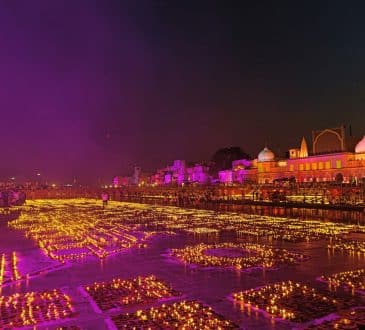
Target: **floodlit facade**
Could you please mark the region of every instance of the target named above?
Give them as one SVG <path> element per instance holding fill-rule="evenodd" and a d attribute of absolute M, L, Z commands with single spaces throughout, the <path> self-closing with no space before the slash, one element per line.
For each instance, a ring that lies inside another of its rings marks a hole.
<path fill-rule="evenodd" d="M 157 171 L 153 176 L 152 174 L 150 181 L 152 185 L 164 185 L 175 184 L 180 185 L 188 183 L 206 184 L 211 182 L 211 177 L 209 173 L 210 167 L 203 163 L 199 163 L 192 166 L 187 166 L 185 160 L 174 160 L 173 164 Z"/>
<path fill-rule="evenodd" d="M 113 185 L 124 185 L 131 184 L 136 185 L 147 184 L 155 186 L 170 185 L 182 185 L 191 183 L 206 184 L 217 182 L 225 185 L 250 183 L 269 184 L 278 181 L 294 181 L 302 183 L 309 182 L 327 182 L 340 181 L 346 183 L 365 183 L 365 136 L 360 140 L 353 137 L 351 133 L 347 135 L 345 126 L 335 128 L 313 131 L 311 146 L 303 136 L 299 146 L 289 149 L 286 158 L 278 158 L 269 147 L 265 146 L 254 160 L 241 159 L 232 162 L 232 168 L 218 172 L 217 178 L 212 178 L 210 171 L 210 163 L 200 163 L 188 166 L 184 160 L 174 160 L 173 164 L 158 170 L 154 175 L 142 179 L 140 167 L 135 167 L 134 172 L 128 183 L 125 178 L 116 177 Z"/>
<path fill-rule="evenodd" d="M 258 155 L 257 159 L 250 162 L 246 160 L 232 162 L 232 181 L 227 182 L 228 175 L 220 182 L 225 183 L 234 183 L 255 182 L 261 184 L 272 183 L 278 180 L 285 180 L 294 179 L 298 182 L 322 182 L 341 181 L 345 183 L 355 183 L 364 182 L 365 178 L 365 136 L 355 145 L 355 139 L 351 136 L 346 136 L 345 127 L 342 127 L 318 131 L 314 131 L 312 135 L 312 153 L 309 154 L 307 142 L 304 137 L 299 148 L 293 148 L 288 151 L 289 157 L 284 159 L 277 158 L 269 148 L 265 147 Z"/>

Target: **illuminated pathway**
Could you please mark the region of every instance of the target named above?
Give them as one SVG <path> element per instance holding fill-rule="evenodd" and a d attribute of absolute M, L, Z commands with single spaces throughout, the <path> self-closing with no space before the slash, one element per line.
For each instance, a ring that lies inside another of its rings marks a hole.
<path fill-rule="evenodd" d="M 28 201 L 19 220 L 1 224 L 0 257 L 0 279 L 3 284 L 2 297 L 20 293 L 60 290 L 59 295 L 48 298 L 62 301 L 63 294 L 70 297 L 72 307 L 69 311 L 66 306 L 56 311 L 57 303 L 39 317 L 41 321 L 48 318 L 57 320 L 55 324 L 97 329 L 112 328 L 117 324 L 140 324 L 144 322 L 160 322 L 152 307 L 162 313 L 175 314 L 184 319 L 184 310 L 191 310 L 192 315 L 213 327 L 219 324 L 230 328 L 235 324 L 246 329 L 289 329 L 293 326 L 286 321 L 274 320 L 257 310 L 248 308 L 232 295 L 252 289 L 288 281 L 313 288 L 323 297 L 331 297 L 327 283 L 318 280 L 341 272 L 365 268 L 365 256 L 361 249 L 365 230 L 361 227 L 311 221 L 303 222 L 293 219 L 252 216 L 230 213 L 217 214 L 211 211 L 194 210 L 112 202 L 104 211 L 99 201 L 85 200 L 47 201 Z M 350 297 L 339 288 L 341 306 L 364 304 L 360 295 Z M 291 319 L 292 312 L 288 310 L 281 314 Z M 24 312 L 19 318 L 27 320 L 28 314 Z M 265 309 L 266 303 L 259 301 L 258 305 Z M 188 257 L 183 255 L 184 251 L 189 251 Z M 340 315 L 347 315 L 344 309 Z M 130 317 L 122 316 L 128 312 Z M 346 245 L 346 250 L 339 248 Z M 306 315 L 302 310 L 299 315 Z"/>

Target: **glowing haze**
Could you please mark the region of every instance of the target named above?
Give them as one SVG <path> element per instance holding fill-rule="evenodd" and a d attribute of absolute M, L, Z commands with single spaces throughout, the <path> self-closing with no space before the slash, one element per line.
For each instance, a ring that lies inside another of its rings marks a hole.
<path fill-rule="evenodd" d="M 289 146 L 299 146 L 302 135 L 310 135 L 311 129 L 348 123 L 353 123 L 353 130 L 361 136 L 365 133 L 363 118 L 364 99 L 362 89 L 364 74 L 362 36 L 365 31 L 362 8 L 344 8 L 334 2 L 331 6 L 291 3 L 278 7 L 278 3 L 225 8 L 222 1 L 211 1 L 197 5 L 195 1 L 171 4 L 167 1 L 3 1 L 0 5 L 0 96 L 2 149 L 0 176 L 34 177 L 38 171 L 50 181 L 69 181 L 75 179 L 85 182 L 110 181 L 114 174 L 127 174 L 135 163 L 150 171 L 176 159 L 198 160 L 207 159 L 221 146 L 239 145 L 247 152 L 256 154 L 266 142 L 276 153 L 284 152 Z"/>

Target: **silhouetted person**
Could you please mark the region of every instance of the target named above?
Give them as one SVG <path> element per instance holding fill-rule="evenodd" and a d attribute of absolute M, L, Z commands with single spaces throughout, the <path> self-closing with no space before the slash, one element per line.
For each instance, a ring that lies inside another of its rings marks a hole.
<path fill-rule="evenodd" d="M 101 196 L 103 205 L 103 210 L 108 204 L 109 196 L 107 192 L 102 192 Z"/>

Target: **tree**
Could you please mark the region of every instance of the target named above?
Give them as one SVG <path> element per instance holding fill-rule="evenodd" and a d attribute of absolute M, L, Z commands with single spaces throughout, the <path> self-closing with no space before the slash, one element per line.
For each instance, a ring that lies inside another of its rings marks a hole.
<path fill-rule="evenodd" d="M 233 161 L 241 159 L 250 159 L 250 155 L 249 155 L 243 151 L 240 147 L 236 147 L 235 146 L 231 147 L 221 148 L 216 151 L 212 157 L 211 160 L 214 164 L 213 168 L 212 169 L 212 174 L 216 175 L 219 171 L 224 170 L 231 169 Z"/>

